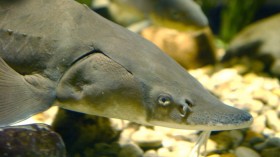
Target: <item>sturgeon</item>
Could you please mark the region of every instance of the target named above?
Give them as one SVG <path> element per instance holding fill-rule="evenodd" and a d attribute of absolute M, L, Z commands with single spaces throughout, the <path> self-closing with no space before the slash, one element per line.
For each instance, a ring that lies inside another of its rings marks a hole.
<path fill-rule="evenodd" d="M 125 26 L 130 26 L 130 28 L 136 24 L 144 24 L 148 25 L 152 24 L 184 31 L 197 28 L 203 28 L 208 26 L 208 21 L 206 17 L 198 4 L 192 0 L 109 0 L 109 4 L 107 5 L 110 15 L 114 21 Z M 104 0 L 96 0 L 93 2 L 98 3 L 104 2 Z"/>
<path fill-rule="evenodd" d="M 47 109 L 54 104 L 63 108 L 93 115 L 123 119 L 146 125 L 156 125 L 173 128 L 203 130 L 222 130 L 244 128 L 250 126 L 253 117 L 247 112 L 224 104 L 210 93 L 182 67 L 153 44 L 136 34 L 99 16 L 87 7 L 72 0 L 0 0 L 0 126 L 6 126 L 17 122 Z"/>

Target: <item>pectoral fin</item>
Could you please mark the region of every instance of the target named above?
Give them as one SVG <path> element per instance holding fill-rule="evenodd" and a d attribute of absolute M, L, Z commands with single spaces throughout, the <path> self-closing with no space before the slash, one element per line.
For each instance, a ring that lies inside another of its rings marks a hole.
<path fill-rule="evenodd" d="M 27 118 L 35 114 L 43 111 L 50 107 L 53 102 L 55 97 L 52 86 L 53 86 L 53 83 L 40 75 L 27 75 L 23 76 L 18 73 L 6 64 L 4 60 L 0 57 L 0 126 L 8 125 Z"/>

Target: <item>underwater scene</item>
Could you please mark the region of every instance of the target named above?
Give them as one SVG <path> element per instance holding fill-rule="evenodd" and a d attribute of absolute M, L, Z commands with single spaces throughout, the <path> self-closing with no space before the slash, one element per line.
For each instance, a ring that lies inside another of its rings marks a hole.
<path fill-rule="evenodd" d="M 279 0 L 236 0 L 232 1 L 224 0 L 82 0 L 0 0 L 0 157 L 280 157 L 280 4 Z"/>

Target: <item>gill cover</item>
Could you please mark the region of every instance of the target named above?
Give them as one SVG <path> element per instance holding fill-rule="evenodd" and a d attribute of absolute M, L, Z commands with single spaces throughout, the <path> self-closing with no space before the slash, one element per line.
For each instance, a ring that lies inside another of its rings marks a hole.
<path fill-rule="evenodd" d="M 132 121 L 137 120 L 138 117 L 145 117 L 144 108 L 141 106 L 142 96 L 141 86 L 131 73 L 130 73 L 122 66 L 101 53 L 94 53 L 84 57 L 76 62 L 68 69 L 60 80 L 57 89 L 57 98 L 59 106 L 68 109 L 90 114 L 114 118 L 126 119 Z"/>

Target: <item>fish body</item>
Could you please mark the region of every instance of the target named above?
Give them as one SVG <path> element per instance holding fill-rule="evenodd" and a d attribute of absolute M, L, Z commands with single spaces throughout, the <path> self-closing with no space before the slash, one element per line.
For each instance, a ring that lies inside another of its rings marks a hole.
<path fill-rule="evenodd" d="M 84 113 L 107 117 L 124 119 L 135 122 L 148 125 L 157 125 L 174 128 L 185 129 L 212 130 L 224 130 L 248 127 L 252 122 L 250 113 L 225 105 L 213 96 L 197 81 L 172 59 L 154 45 L 138 35 L 124 28 L 105 19 L 93 12 L 87 7 L 71 0 L 19 0 L 9 1 L 1 0 L 0 6 L 0 126 L 6 126 L 45 110 L 54 104 L 64 108 Z"/>

